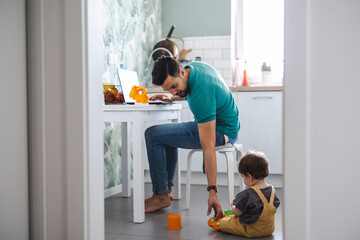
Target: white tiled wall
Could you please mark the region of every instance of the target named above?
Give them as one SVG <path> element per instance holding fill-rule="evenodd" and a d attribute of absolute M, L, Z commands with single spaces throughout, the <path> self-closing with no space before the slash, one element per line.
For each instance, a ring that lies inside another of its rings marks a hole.
<path fill-rule="evenodd" d="M 222 75 L 228 86 L 232 86 L 232 75 L 231 62 L 230 58 L 231 44 L 230 35 L 228 36 L 217 36 L 195 37 L 190 37 L 184 38 L 184 49 L 194 49 L 186 57 L 186 58 L 194 61 L 196 57 L 201 57 L 201 61 L 205 62 L 213 66 Z"/>

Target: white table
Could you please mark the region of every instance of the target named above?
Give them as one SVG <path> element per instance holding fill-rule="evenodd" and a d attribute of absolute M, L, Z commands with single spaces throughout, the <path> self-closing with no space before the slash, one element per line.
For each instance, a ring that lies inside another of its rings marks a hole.
<path fill-rule="evenodd" d="M 103 116 L 104 122 L 122 122 L 122 195 L 125 197 L 130 197 L 131 193 L 130 184 L 130 161 L 129 126 L 127 123 L 133 123 L 133 132 L 132 136 L 133 150 L 133 199 L 134 223 L 142 223 L 145 221 L 144 186 L 144 161 L 147 160 L 147 155 L 145 149 L 144 130 L 144 122 L 151 121 L 170 120 L 173 122 L 180 122 L 180 111 L 183 105 L 179 104 L 156 105 L 140 104 L 136 104 L 134 105 L 105 105 L 103 108 Z M 173 189 L 174 199 L 181 199 L 180 183 L 179 179 L 180 175 L 180 168 L 178 165 L 175 175 L 174 181 L 175 185 Z"/>

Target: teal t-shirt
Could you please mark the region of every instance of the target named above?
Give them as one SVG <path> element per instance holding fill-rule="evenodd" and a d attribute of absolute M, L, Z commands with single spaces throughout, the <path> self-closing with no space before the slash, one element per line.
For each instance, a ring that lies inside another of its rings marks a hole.
<path fill-rule="evenodd" d="M 221 75 L 211 66 L 202 62 L 192 62 L 184 67 L 186 68 L 190 68 L 190 73 L 188 81 L 188 86 L 189 90 L 186 99 L 188 102 L 190 109 L 194 115 L 195 120 L 199 123 L 205 123 L 216 119 L 216 129 L 231 138 L 237 138 L 240 129 L 239 112 L 231 92 L 224 81 Z"/>

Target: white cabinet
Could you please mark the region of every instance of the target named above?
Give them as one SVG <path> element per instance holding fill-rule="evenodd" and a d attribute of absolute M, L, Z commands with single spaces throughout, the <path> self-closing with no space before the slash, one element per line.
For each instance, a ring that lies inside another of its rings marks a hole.
<path fill-rule="evenodd" d="M 233 93 L 235 99 L 240 112 L 240 116 L 241 128 L 239 134 L 238 142 L 244 144 L 244 152 L 251 150 L 261 151 L 265 153 L 269 160 L 270 164 L 270 174 L 282 174 L 282 91 L 267 91 L 265 92 L 239 92 Z"/>

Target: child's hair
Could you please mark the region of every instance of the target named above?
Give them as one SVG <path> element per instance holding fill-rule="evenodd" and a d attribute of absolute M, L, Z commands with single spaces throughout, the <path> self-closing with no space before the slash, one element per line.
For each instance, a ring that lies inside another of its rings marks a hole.
<path fill-rule="evenodd" d="M 249 151 L 247 154 L 242 157 L 239 163 L 238 168 L 239 173 L 245 175 L 243 176 L 248 176 L 249 174 L 255 179 L 261 180 L 267 177 L 269 173 L 268 160 L 264 153 L 258 152 Z"/>

